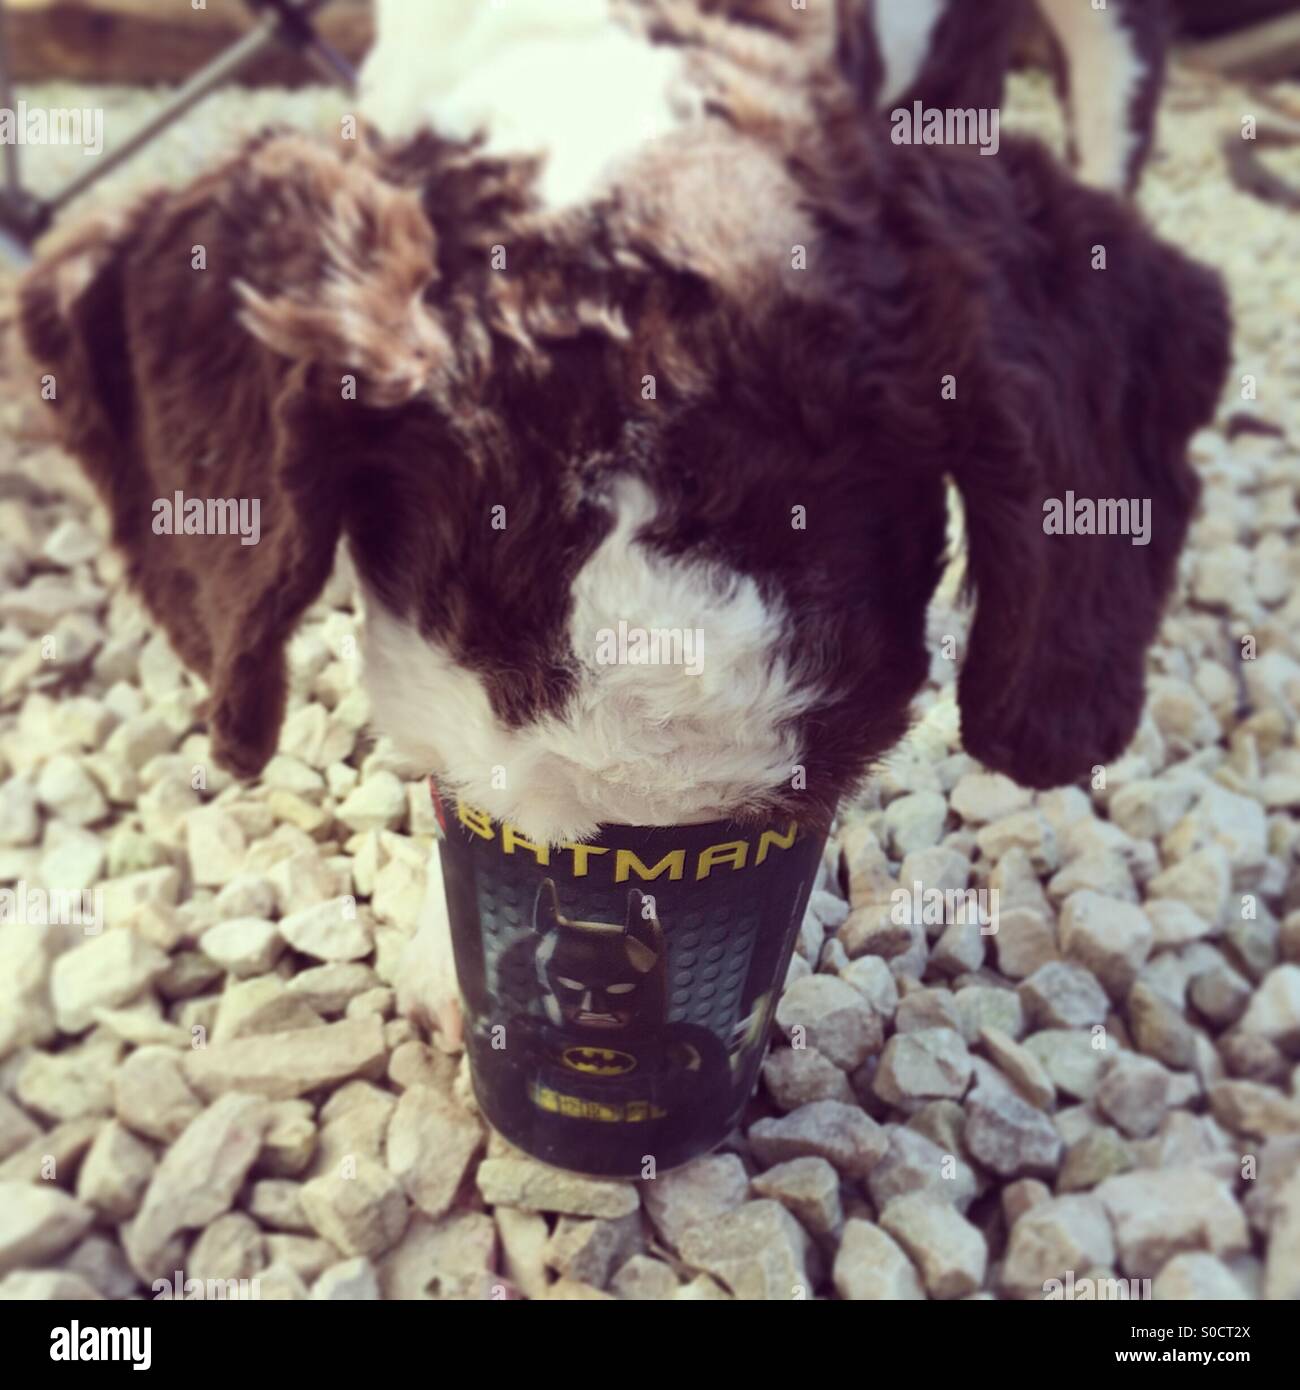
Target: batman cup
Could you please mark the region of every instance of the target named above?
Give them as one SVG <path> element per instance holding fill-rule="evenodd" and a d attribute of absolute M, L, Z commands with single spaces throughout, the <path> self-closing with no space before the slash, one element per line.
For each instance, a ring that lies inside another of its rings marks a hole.
<path fill-rule="evenodd" d="M 591 843 L 540 846 L 453 797 L 444 802 L 434 790 L 435 806 L 444 835 L 440 846 L 475 1094 L 484 1116 L 514 1145 L 550 1164 L 599 1176 L 640 1177 L 661 1173 L 717 1146 L 735 1126 L 754 1085 L 773 1013 L 821 855 L 825 836 L 791 821 L 771 828 L 722 822 L 678 828 L 609 826 Z"/>

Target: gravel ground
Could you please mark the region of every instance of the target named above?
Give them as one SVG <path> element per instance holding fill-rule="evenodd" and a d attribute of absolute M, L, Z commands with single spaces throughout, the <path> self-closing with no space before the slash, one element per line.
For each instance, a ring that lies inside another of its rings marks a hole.
<path fill-rule="evenodd" d="M 841 826 L 813 901 L 778 1015 L 779 1033 L 745 1126 L 722 1151 L 648 1183 L 601 1182 L 547 1170 L 484 1133 L 459 1060 L 430 1047 L 393 1009 L 395 962 L 413 922 L 433 828 L 422 789 L 369 736 L 352 653 L 360 616 L 342 570 L 294 643 L 295 696 L 280 752 L 256 786 L 237 786 L 214 769 L 194 715 L 201 693 L 126 593 L 86 486 L 69 460 L 40 437 L 40 408 L 6 352 L 0 422 L 0 884 L 101 890 L 108 931 L 0 925 L 0 1298 L 153 1297 L 155 1279 L 256 1280 L 260 1298 L 1034 1298 L 1115 1290 L 1097 1280 L 1150 1280 L 1134 1292 L 1162 1299 L 1300 1299 L 1300 615 L 1296 441 L 1300 439 L 1300 301 L 1294 220 L 1232 189 L 1217 145 L 1256 106 L 1235 89 L 1179 78 L 1143 201 L 1165 233 L 1228 274 L 1238 317 L 1238 373 L 1258 380 L 1257 403 L 1230 392 L 1221 420 L 1244 410 L 1279 427 L 1279 437 L 1208 431 L 1195 442 L 1207 498 L 1150 671 L 1150 708 L 1134 748 L 1092 788 L 1033 795 L 983 771 L 958 749 L 950 663 L 937 656 L 916 732 Z M 224 94 L 95 196 L 108 201 L 155 177 L 184 178 L 235 135 L 272 119 L 332 121 L 343 99 L 325 92 Z M 909 885 L 998 890 L 998 932 L 892 922 L 891 891 Z M 104 104 L 110 144 L 153 97 L 52 87 L 23 93 L 36 105 Z M 1044 81 L 1019 79 L 1012 104 L 1019 122 L 1059 139 L 1059 118 Z M 77 151 L 50 151 L 37 175 L 45 187 L 80 165 Z M 932 616 L 935 636 L 960 630 L 947 584 Z M 344 892 L 360 901 L 355 923 L 315 910 Z M 1300 156 L 1281 154 L 1275 164 L 1300 181 Z"/>

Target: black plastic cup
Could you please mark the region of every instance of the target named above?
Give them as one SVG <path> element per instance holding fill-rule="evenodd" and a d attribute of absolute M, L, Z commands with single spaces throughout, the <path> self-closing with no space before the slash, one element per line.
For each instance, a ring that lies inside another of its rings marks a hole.
<path fill-rule="evenodd" d="M 754 1086 L 774 1014 L 826 837 L 791 820 L 767 827 L 724 822 L 675 828 L 607 826 L 591 842 L 550 848 L 534 845 L 505 824 L 433 789 L 435 809 L 443 834 L 440 849 L 474 1090 L 485 1119 L 514 1146 L 550 1164 L 588 1174 L 630 1178 L 654 1176 L 713 1149 L 734 1129 Z"/>

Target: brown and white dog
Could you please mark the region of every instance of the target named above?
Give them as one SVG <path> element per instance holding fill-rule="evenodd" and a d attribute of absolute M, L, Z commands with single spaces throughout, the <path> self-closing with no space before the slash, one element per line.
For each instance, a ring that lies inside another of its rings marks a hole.
<path fill-rule="evenodd" d="M 1212 417 L 1228 363 L 1228 314 L 1218 278 L 1154 238 L 1130 206 L 1078 183 L 1035 143 L 1005 138 L 995 159 L 964 147 L 895 145 L 845 54 L 863 55 L 851 11 L 832 49 L 680 4 L 635 5 L 649 25 L 617 28 L 600 4 L 598 23 L 557 40 L 553 32 L 461 50 L 459 114 L 404 143 L 330 149 L 295 135 L 267 135 L 182 191 L 157 191 L 119 218 L 73 229 L 25 281 L 21 311 L 28 347 L 59 385 L 52 409 L 106 503 L 132 581 L 185 660 L 208 682 L 215 753 L 241 776 L 254 777 L 275 750 L 286 697 L 285 644 L 347 541 L 365 595 L 366 677 L 377 724 L 417 766 L 537 842 L 583 838 L 602 823 L 675 824 L 784 812 L 821 822 L 907 729 L 910 703 L 929 670 L 924 614 L 944 564 L 947 479 L 962 495 L 975 616 L 957 687 L 966 750 L 1035 788 L 1066 783 L 1122 753 L 1141 716 L 1144 662 L 1199 494 L 1187 440 Z M 401 1001 L 455 1038 L 460 1028 L 437 858 Z M 186 496 L 260 498 L 263 538 L 153 534 L 152 500 Z M 1043 510 L 1064 496 L 1150 501 L 1148 537 L 1047 534 Z M 508 122 L 476 143 L 482 102 L 508 104 L 531 67 L 563 102 L 514 117 L 573 143 L 512 154 Z M 602 660 L 601 637 L 623 626 L 704 634 L 699 668 Z M 585 25 L 597 0 L 556 0 Z"/>

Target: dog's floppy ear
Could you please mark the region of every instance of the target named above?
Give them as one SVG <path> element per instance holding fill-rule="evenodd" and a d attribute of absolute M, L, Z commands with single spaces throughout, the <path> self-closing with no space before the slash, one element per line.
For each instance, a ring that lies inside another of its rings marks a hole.
<path fill-rule="evenodd" d="M 1199 481 L 1186 455 L 1190 436 L 1212 419 L 1229 364 L 1230 323 L 1219 277 L 1157 240 L 1125 205 L 1070 181 L 1043 151 L 1016 142 L 1003 148 L 1006 179 L 970 166 L 966 211 L 995 258 L 995 274 L 981 286 L 982 320 L 957 383 L 962 442 L 955 474 L 966 512 L 969 583 L 977 600 L 974 624 L 958 687 L 964 744 L 970 753 L 1028 786 L 1048 787 L 1073 781 L 1120 755 L 1135 732 L 1143 707 L 1145 653 L 1156 631 L 1199 494 Z"/>
<path fill-rule="evenodd" d="M 413 195 L 397 194 L 370 174 L 299 137 L 266 138 L 180 193 L 155 192 L 128 214 L 75 228 L 28 274 L 21 291 L 21 321 L 28 349 L 57 385 L 52 405 L 67 446 L 81 460 L 111 514 L 113 540 L 125 557 L 128 578 L 186 663 L 209 683 L 214 755 L 241 777 L 258 773 L 275 750 L 288 687 L 283 644 L 332 571 L 347 486 L 366 416 L 413 396 L 428 367 L 419 293 L 434 274 L 432 238 Z M 327 302 L 310 346 L 293 329 L 268 349 L 266 321 L 282 324 L 308 309 L 313 285 Z M 253 186 L 274 194 L 255 207 L 247 195 Z M 380 352 L 370 317 L 370 308 L 385 334 Z M 356 374 L 352 399 L 340 382 L 347 372 Z"/>

